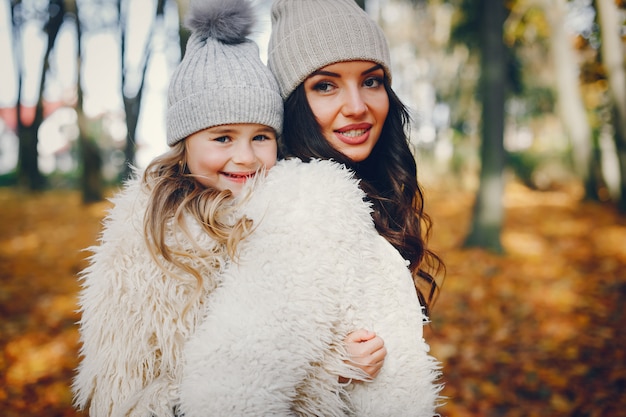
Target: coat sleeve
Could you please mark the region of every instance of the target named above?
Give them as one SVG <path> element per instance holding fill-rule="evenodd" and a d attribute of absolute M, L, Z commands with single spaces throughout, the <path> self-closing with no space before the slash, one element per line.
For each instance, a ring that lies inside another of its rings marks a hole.
<path fill-rule="evenodd" d="M 367 259 L 367 268 L 360 273 L 347 278 L 353 281 L 348 285 L 347 297 L 354 305 L 348 321 L 355 327 L 364 327 L 376 332 L 384 340 L 388 353 L 381 371 L 372 382 L 351 384 L 348 392 L 356 416 L 381 417 L 385 416 L 428 417 L 436 415 L 436 409 L 440 402 L 439 394 L 442 387 L 437 381 L 440 375 L 439 364 L 429 353 L 429 348 L 423 337 L 423 327 L 427 319 L 419 302 L 407 264 L 398 252 L 381 235 L 371 240 L 376 243 L 370 249 L 363 247 L 363 254 Z"/>
<path fill-rule="evenodd" d="M 106 218 L 99 244 L 93 248 L 88 267 L 81 274 L 82 287 L 79 296 L 81 318 L 79 322 L 81 360 L 73 384 L 76 407 L 87 411 L 91 417 L 127 417 L 172 416 L 177 400 L 177 393 L 182 347 L 194 322 L 193 313 L 181 319 L 180 315 L 195 290 L 195 283 L 179 281 L 165 276 L 158 268 L 147 251 L 144 241 L 142 219 L 145 211 L 146 197 L 141 190 L 138 181 L 134 181 L 113 199 L 114 206 Z"/>

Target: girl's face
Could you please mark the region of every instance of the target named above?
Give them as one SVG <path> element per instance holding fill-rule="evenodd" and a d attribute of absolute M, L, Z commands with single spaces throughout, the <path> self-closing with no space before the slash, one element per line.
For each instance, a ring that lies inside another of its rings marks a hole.
<path fill-rule="evenodd" d="M 232 191 L 234 195 L 238 195 L 247 180 L 255 176 L 258 171 L 263 168 L 269 169 L 275 165 L 277 156 L 277 146 L 276 135 L 273 129 L 267 126 L 258 124 L 230 124 L 211 127 L 188 136 L 186 140 L 186 162 L 189 170 L 199 183 L 207 187 L 212 187 L 221 191 L 227 189 Z"/>
<path fill-rule="evenodd" d="M 384 86 L 384 71 L 380 65 L 370 61 L 347 61 L 329 65 L 317 70 L 304 81 L 304 87 L 307 100 L 321 128 L 322 133 L 331 146 L 355 162 L 361 162 L 368 157 L 380 137 L 389 109 L 389 98 Z"/>

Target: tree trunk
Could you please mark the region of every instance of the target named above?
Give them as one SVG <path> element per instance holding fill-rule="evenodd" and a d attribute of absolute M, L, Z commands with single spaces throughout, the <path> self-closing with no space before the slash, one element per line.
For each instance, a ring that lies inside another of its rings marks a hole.
<path fill-rule="evenodd" d="M 572 148 L 572 157 L 574 169 L 584 184 L 588 184 L 592 152 L 592 130 L 590 125 L 580 89 L 579 71 L 573 47 L 573 39 L 566 26 L 566 18 L 567 0 L 551 0 L 544 2 L 544 9 L 552 30 L 551 39 L 551 50 L 556 70 L 556 79 L 558 95 L 557 107 L 564 128 L 570 140 Z M 586 194 L 586 197 L 592 199 L 593 195 Z"/>
<path fill-rule="evenodd" d="M 188 9 L 190 0 L 177 0 L 179 19 L 179 39 L 181 55 L 180 54 L 181 60 L 184 55 L 186 50 L 186 45 L 188 40 L 190 36 L 190 31 L 184 27 L 183 23 L 186 12 Z"/>
<path fill-rule="evenodd" d="M 606 197 L 602 195 L 601 190 L 607 190 L 607 184 L 604 177 L 602 163 L 602 149 L 600 143 L 601 130 L 598 130 L 592 138 L 592 146 L 590 160 L 588 180 L 584 183 L 585 190 L 585 194 L 589 199 L 597 201 L 603 201 Z"/>
<path fill-rule="evenodd" d="M 76 108 L 79 131 L 79 139 L 78 137 L 80 161 L 82 166 L 81 179 L 81 190 L 83 203 L 89 203 L 103 200 L 103 191 L 104 187 L 101 169 L 102 165 L 102 161 L 100 151 L 96 141 L 92 138 L 88 132 L 88 122 L 84 114 L 83 107 L 84 98 L 83 94 L 81 73 L 82 59 L 82 29 L 77 2 L 74 2 L 76 21 L 77 57 L 77 101 Z"/>
<path fill-rule="evenodd" d="M 44 27 L 48 37 L 48 42 L 42 62 L 42 68 L 38 88 L 38 94 L 34 117 L 31 124 L 25 125 L 22 115 L 21 90 L 21 68 L 18 69 L 18 74 L 20 89 L 16 105 L 18 110 L 17 133 L 19 140 L 19 147 L 17 175 L 19 185 L 32 191 L 42 190 L 45 185 L 45 179 L 38 168 L 38 130 L 44 119 L 43 108 L 44 92 L 50 54 L 54 46 L 60 28 L 63 22 L 64 10 L 63 2 L 59 0 L 51 0 L 48 5 L 49 18 Z M 16 42 L 19 38 L 18 24 L 15 20 L 15 14 L 12 8 L 13 25 Z M 14 2 L 11 7 L 16 7 L 19 2 Z M 19 45 L 20 51 L 24 49 Z"/>
<path fill-rule="evenodd" d="M 42 122 L 36 118 L 31 125 L 24 125 L 21 120 L 18 120 L 17 127 L 17 135 L 19 139 L 19 148 L 17 174 L 17 182 L 19 186 L 32 191 L 38 191 L 43 189 L 45 185 L 45 178 L 41 173 L 38 166 L 38 139 L 37 135 L 39 126 Z M 18 102 L 18 107 L 22 106 Z M 21 116 L 21 112 L 17 113 Z"/>
<path fill-rule="evenodd" d="M 606 70 L 609 87 L 609 91 L 611 102 L 615 144 L 620 168 L 620 184 L 618 205 L 619 211 L 626 214 L 626 56 L 622 39 L 620 35 L 621 23 L 619 19 L 620 13 L 613 0 L 596 0 L 596 6 L 600 23 L 602 61 Z"/>
<path fill-rule="evenodd" d="M 140 111 L 142 90 L 144 82 L 142 78 L 142 86 L 135 97 L 130 97 L 123 96 L 123 101 L 126 120 L 127 132 L 126 143 L 124 149 L 125 161 L 122 173 L 120 179 L 123 181 L 130 178 L 133 172 L 132 167 L 135 163 L 136 147 L 136 133 Z"/>
<path fill-rule="evenodd" d="M 19 149 L 18 176 L 18 184 L 34 191 L 40 190 L 44 188 L 46 182 L 38 167 L 38 134 L 39 128 L 44 120 L 44 93 L 46 82 L 47 73 L 49 68 L 49 59 L 54 46 L 65 15 L 65 8 L 62 0 L 50 0 L 48 7 L 48 14 L 49 18 L 44 27 L 47 34 L 48 40 L 44 56 L 42 60 L 42 68 L 39 83 L 38 95 L 34 118 L 32 122 L 29 126 L 25 126 L 20 119 L 18 123 Z"/>
<path fill-rule="evenodd" d="M 479 90 L 482 104 L 481 151 L 481 160 L 480 183 L 474 206 L 471 230 L 465 242 L 466 247 L 482 247 L 498 253 L 503 253 L 500 237 L 504 217 L 503 198 L 504 185 L 503 174 L 505 159 L 503 142 L 504 126 L 504 112 L 506 85 L 506 69 L 507 55 L 503 41 L 503 27 L 506 16 L 506 12 L 503 2 L 496 0 L 484 0 L 482 4 L 481 55 L 481 72 Z"/>
<path fill-rule="evenodd" d="M 123 180 L 130 178 L 133 172 L 132 167 L 135 163 L 136 147 L 136 133 L 140 114 L 146 76 L 151 54 L 151 40 L 153 36 L 155 24 L 153 20 L 152 26 L 147 39 L 141 74 L 141 82 L 136 94 L 132 97 L 125 95 L 125 77 L 122 78 L 122 94 L 126 118 L 127 132 L 127 137 L 125 149 L 125 159 L 124 170 L 121 176 Z M 125 74 L 125 28 L 121 28 L 121 52 L 122 74 Z M 156 10 L 156 19 L 163 19 L 164 12 L 165 0 L 158 0 Z M 121 8 L 118 3 L 118 12 L 121 12 Z M 120 19 L 121 22 L 126 19 Z"/>

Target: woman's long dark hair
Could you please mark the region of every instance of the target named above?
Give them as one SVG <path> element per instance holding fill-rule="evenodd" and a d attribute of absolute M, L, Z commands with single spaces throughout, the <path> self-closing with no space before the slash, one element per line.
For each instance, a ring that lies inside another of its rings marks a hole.
<path fill-rule="evenodd" d="M 332 147 L 325 138 L 309 104 L 302 84 L 286 99 L 283 132 L 280 141 L 280 157 L 297 157 L 305 161 L 312 159 L 331 159 L 345 165 L 354 171 L 374 208 L 372 216 L 377 230 L 384 237 L 409 261 L 418 297 L 428 313 L 436 298 L 438 287 L 432 274 L 438 273 L 444 266 L 439 257 L 426 247 L 431 225 L 431 220 L 424 210 L 423 192 L 417 181 L 417 170 L 415 158 L 410 149 L 407 130 L 410 120 L 408 111 L 390 87 L 386 78 L 385 88 L 389 98 L 389 111 L 381 135 L 370 156 L 364 162 L 356 163 Z"/>

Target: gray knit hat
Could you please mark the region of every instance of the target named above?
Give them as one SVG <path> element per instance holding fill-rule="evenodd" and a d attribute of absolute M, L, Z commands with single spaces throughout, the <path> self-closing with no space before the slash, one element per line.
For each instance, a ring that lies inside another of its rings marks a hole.
<path fill-rule="evenodd" d="M 278 81 L 282 97 L 286 99 L 311 73 L 320 68 L 336 62 L 359 60 L 373 61 L 382 65 L 387 76 L 391 79 L 389 50 L 384 34 L 379 26 L 352 0 L 275 0 L 272 6 L 272 30 L 268 48 L 268 65 Z"/>
<path fill-rule="evenodd" d="M 256 123 L 273 127 L 279 135 L 282 129 L 283 105 L 275 78 L 260 59 L 258 46 L 247 38 L 255 19 L 251 3 L 247 0 L 194 0 L 191 4 L 185 23 L 192 33 L 187 44 L 186 53 L 174 73 L 170 82 L 168 93 L 167 126 L 167 143 L 171 146 L 193 133 L 213 126 L 236 123 Z"/>

